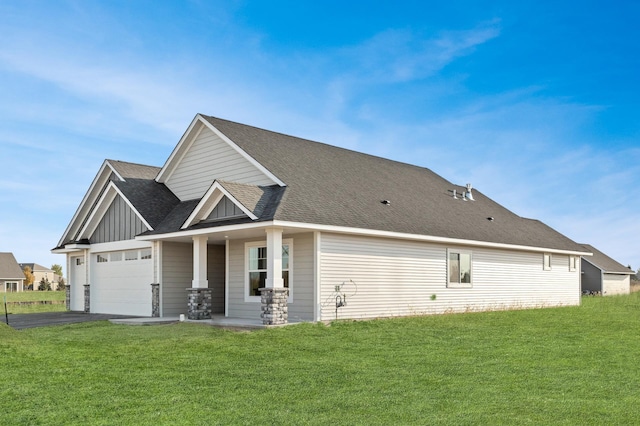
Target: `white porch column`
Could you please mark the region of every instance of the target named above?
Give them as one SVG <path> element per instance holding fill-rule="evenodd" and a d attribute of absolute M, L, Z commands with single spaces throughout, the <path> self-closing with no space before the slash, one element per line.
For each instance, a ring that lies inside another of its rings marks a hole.
<path fill-rule="evenodd" d="M 266 242 L 267 248 L 267 276 L 265 284 L 266 288 L 284 288 L 284 281 L 282 277 L 282 236 L 283 230 L 280 228 L 269 228 L 266 230 L 267 238 Z"/>
<path fill-rule="evenodd" d="M 204 236 L 193 236 L 193 273 L 192 288 L 208 288 L 207 271 L 207 245 L 208 237 Z"/>
<path fill-rule="evenodd" d="M 259 289 L 261 293 L 261 317 L 264 325 L 279 325 L 288 323 L 288 308 L 287 304 L 288 292 L 288 288 L 284 288 L 284 281 L 282 277 L 282 236 L 283 230 L 280 228 L 270 228 L 266 230 L 267 236 L 267 277 L 265 283 L 265 287 Z"/>

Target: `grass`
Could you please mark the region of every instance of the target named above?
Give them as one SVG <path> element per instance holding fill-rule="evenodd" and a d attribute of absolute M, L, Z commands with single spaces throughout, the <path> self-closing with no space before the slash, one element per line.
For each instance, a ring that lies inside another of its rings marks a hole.
<path fill-rule="evenodd" d="M 51 301 L 60 302 L 65 300 L 65 291 L 25 291 L 23 292 L 14 292 L 3 294 L 0 298 L 0 313 L 4 316 L 4 296 L 6 295 L 8 313 L 15 314 L 45 312 L 57 312 L 66 310 L 64 303 L 50 304 L 35 304 L 21 305 L 10 302 L 38 302 Z"/>
<path fill-rule="evenodd" d="M 0 324 L 0 398 L 3 402 L 0 424 L 15 425 L 63 424 L 122 425 L 296 424 L 401 425 L 412 424 L 481 425 L 544 424 L 635 424 L 640 416 L 640 370 L 637 357 L 640 352 L 640 292 L 628 296 L 586 297 L 580 307 L 448 315 L 355 322 L 336 322 L 330 325 L 304 324 L 252 332 L 232 332 L 189 323 L 137 327 L 98 322 L 16 331 Z"/>

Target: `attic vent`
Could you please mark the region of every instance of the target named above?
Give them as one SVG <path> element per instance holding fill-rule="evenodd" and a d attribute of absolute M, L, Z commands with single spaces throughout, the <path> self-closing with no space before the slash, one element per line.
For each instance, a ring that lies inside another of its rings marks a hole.
<path fill-rule="evenodd" d="M 385 205 L 389 205 L 392 203 L 388 200 L 382 200 L 381 203 Z"/>

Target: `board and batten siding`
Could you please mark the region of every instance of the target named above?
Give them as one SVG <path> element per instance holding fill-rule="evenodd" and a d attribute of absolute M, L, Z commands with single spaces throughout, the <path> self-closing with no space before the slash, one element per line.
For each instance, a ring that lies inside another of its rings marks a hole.
<path fill-rule="evenodd" d="M 117 195 L 107 210 L 90 238 L 91 244 L 129 240 L 134 239 L 135 236 L 148 230 L 148 229 L 133 210 L 127 204 L 120 195 Z"/>
<path fill-rule="evenodd" d="M 182 201 L 201 198 L 212 184 L 214 180 L 221 180 L 254 185 L 271 185 L 275 183 L 249 161 L 212 131 L 205 126 L 197 136 L 171 175 L 165 183 L 168 188 Z"/>
<path fill-rule="evenodd" d="M 427 243 L 322 233 L 320 243 L 320 307 L 322 320 L 336 319 L 336 295 L 347 295 L 347 305 L 337 310 L 337 318 L 365 318 L 433 314 L 441 313 L 576 305 L 580 302 L 579 271 L 570 272 L 568 266 L 568 256 L 552 255 L 552 271 L 543 271 L 542 253 L 534 253 L 464 247 L 452 247 L 472 252 L 472 288 L 447 288 L 447 246 Z M 336 292 L 335 285 L 341 285 L 341 292 Z"/>
<path fill-rule="evenodd" d="M 314 242 L 312 233 L 307 234 L 283 235 L 283 239 L 293 239 L 292 274 L 291 286 L 293 300 L 288 305 L 288 311 L 289 321 L 313 321 L 314 287 L 314 256 L 313 252 Z M 261 307 L 260 301 L 245 302 L 245 243 L 261 240 L 235 240 L 229 242 L 229 316 L 239 318 L 260 319 Z"/>

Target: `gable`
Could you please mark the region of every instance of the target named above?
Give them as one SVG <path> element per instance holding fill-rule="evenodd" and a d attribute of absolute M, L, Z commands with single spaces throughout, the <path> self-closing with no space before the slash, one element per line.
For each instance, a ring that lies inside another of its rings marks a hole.
<path fill-rule="evenodd" d="M 83 239 L 80 235 L 87 225 L 88 220 L 94 213 L 95 209 L 99 202 L 103 197 L 111 182 L 124 182 L 128 179 L 135 178 L 146 178 L 153 179 L 158 173 L 160 169 L 156 167 L 130 163 L 113 160 L 105 160 L 82 200 L 79 206 L 58 243 L 58 247 Z"/>
<path fill-rule="evenodd" d="M 114 199 L 95 229 L 89 239 L 90 243 L 100 243 L 127 240 L 133 239 L 136 235 L 149 230 L 149 229 L 129 206 L 121 196 L 117 195 Z"/>
<path fill-rule="evenodd" d="M 159 175 L 159 181 L 164 183 L 181 201 L 201 198 L 210 187 L 214 180 L 222 180 L 254 185 L 274 185 L 274 180 L 226 140 L 202 123 L 198 123 L 192 130 L 193 135 L 191 141 L 183 140 L 179 146 L 181 152 L 176 151 L 168 163 L 170 169 L 168 177 Z"/>
<path fill-rule="evenodd" d="M 216 220 L 226 218 L 242 216 L 246 216 L 246 214 L 234 203 L 226 196 L 223 196 L 210 214 L 206 218 L 205 220 Z"/>

